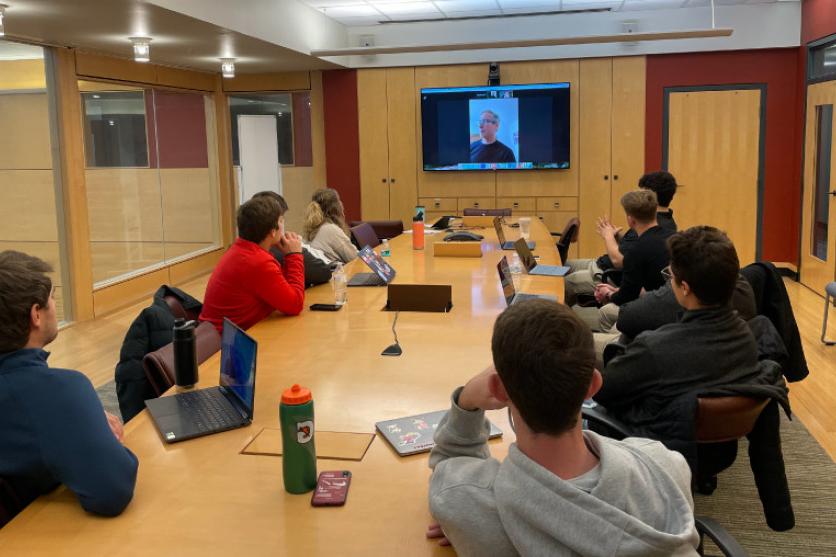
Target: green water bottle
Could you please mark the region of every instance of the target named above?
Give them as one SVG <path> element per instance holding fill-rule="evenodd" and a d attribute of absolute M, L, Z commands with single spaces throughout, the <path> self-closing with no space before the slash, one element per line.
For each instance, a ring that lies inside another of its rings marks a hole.
<path fill-rule="evenodd" d="M 314 438 L 314 408 L 310 390 L 296 384 L 283 392 L 279 411 L 283 445 L 283 474 L 285 490 L 289 492 L 299 494 L 311 491 L 316 487 L 317 478 L 316 457 Z"/>

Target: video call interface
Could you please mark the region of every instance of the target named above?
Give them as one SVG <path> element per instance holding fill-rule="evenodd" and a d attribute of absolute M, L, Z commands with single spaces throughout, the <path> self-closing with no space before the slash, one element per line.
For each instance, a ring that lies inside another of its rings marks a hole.
<path fill-rule="evenodd" d="M 220 384 L 230 389 L 244 404 L 247 408 L 252 409 L 254 402 L 254 373 L 255 369 L 257 344 L 243 332 L 225 320 L 222 333 L 222 357 L 220 379 Z"/>
<path fill-rule="evenodd" d="M 569 169 L 570 83 L 529 85 L 511 85 L 488 87 L 431 88 L 421 90 L 423 170 L 504 170 L 527 169 Z"/>

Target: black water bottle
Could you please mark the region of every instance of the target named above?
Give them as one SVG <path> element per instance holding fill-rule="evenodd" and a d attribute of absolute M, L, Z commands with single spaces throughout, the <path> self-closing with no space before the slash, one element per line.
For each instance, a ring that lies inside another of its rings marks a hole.
<path fill-rule="evenodd" d="M 195 331 L 196 325 L 195 321 L 178 318 L 175 322 L 173 329 L 173 344 L 175 379 L 176 385 L 180 387 L 192 387 L 198 382 L 198 370 Z"/>

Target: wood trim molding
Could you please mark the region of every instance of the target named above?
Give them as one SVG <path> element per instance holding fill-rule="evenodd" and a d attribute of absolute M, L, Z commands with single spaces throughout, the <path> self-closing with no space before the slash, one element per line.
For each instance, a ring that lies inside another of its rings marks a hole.
<path fill-rule="evenodd" d="M 76 62 L 73 51 L 65 48 L 53 48 L 56 89 L 58 129 L 60 148 L 60 162 L 63 185 L 61 189 L 66 227 L 66 246 L 73 319 L 78 321 L 91 320 L 94 316 L 92 265 L 89 240 L 90 234 L 89 229 L 83 141 L 82 119 L 79 88 L 76 73 Z"/>
<path fill-rule="evenodd" d="M 217 74 L 196 71 L 145 63 L 139 63 L 129 59 L 120 58 L 79 51 L 74 51 L 76 74 L 80 77 L 111 79 L 136 83 L 167 86 L 200 91 L 213 92 L 215 88 Z"/>
<path fill-rule="evenodd" d="M 97 290 L 93 294 L 95 312 L 95 317 L 98 318 L 114 311 L 133 304 L 145 297 L 149 297 L 162 285 L 168 283 L 169 275 L 169 268 L 164 268 L 120 283 Z"/>
<path fill-rule="evenodd" d="M 222 245 L 229 246 L 234 240 L 235 236 L 234 217 L 237 204 L 235 197 L 231 140 L 231 124 L 228 97 L 224 92 L 222 79 L 219 75 L 216 79 L 214 98 L 218 159 L 220 220 Z"/>
<path fill-rule="evenodd" d="M 226 92 L 252 92 L 275 91 L 310 90 L 311 86 L 310 72 L 306 71 L 301 71 L 297 72 L 268 73 L 250 74 L 242 74 L 230 79 L 223 80 L 223 90 Z"/>

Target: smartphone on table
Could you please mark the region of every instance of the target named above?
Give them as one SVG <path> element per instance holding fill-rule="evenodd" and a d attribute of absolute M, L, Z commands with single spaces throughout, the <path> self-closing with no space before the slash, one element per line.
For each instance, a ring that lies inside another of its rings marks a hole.
<path fill-rule="evenodd" d="M 310 306 L 310 311 L 337 311 L 341 309 L 343 305 L 333 304 L 327 304 L 315 303 Z"/>
<path fill-rule="evenodd" d="M 318 478 L 316 487 L 313 493 L 311 501 L 311 506 L 341 506 L 345 504 L 352 476 L 350 471 L 325 471 L 321 472 Z"/>

